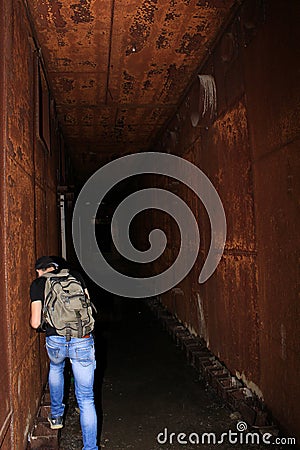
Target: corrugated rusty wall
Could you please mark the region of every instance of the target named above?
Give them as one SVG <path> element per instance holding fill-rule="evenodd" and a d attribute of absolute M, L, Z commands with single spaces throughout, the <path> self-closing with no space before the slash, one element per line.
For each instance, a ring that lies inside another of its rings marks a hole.
<path fill-rule="evenodd" d="M 0 355 L 1 366 L 0 385 L 1 412 L 0 419 L 0 448 L 19 450 L 25 448 L 28 434 L 33 423 L 47 373 L 47 361 L 44 346 L 44 338 L 29 327 L 30 310 L 29 287 L 31 280 L 35 277 L 34 266 L 35 258 L 43 254 L 54 254 L 58 252 L 57 183 L 58 152 L 56 147 L 55 128 L 52 134 L 51 147 L 47 149 L 41 138 L 39 104 L 42 100 L 38 91 L 37 54 L 34 48 L 30 26 L 22 2 L 7 0 L 2 3 L 1 20 L 6 23 L 1 28 L 1 40 L 3 55 L 1 63 L 1 93 L 2 111 L 1 138 L 2 142 L 1 163 L 1 257 L 1 282 L 0 297 L 2 317 L 1 338 L 2 349 Z M 55 123 L 55 115 L 53 109 L 50 114 L 51 123 Z"/>
<path fill-rule="evenodd" d="M 204 207 L 180 186 L 177 193 L 187 202 L 198 218 L 201 235 L 201 248 L 199 261 L 189 275 L 176 288 L 162 296 L 163 303 L 194 333 L 202 336 L 212 351 L 257 394 L 262 397 L 276 419 L 292 434 L 299 437 L 299 411 L 300 397 L 298 376 L 300 372 L 299 355 L 299 305 L 297 286 L 299 255 L 299 64 L 299 2 L 278 0 L 266 2 L 248 0 L 242 6 L 239 12 L 226 29 L 202 68 L 200 75 L 211 75 L 216 85 L 217 105 L 216 115 L 209 116 L 214 107 L 213 92 L 207 104 L 203 106 L 204 96 L 199 87 L 199 78 L 195 81 L 158 144 L 157 149 L 171 151 L 193 162 L 207 174 L 219 193 L 226 212 L 228 233 L 225 252 L 216 272 L 204 285 L 199 285 L 197 279 L 210 243 L 210 225 Z M 170 261 L 174 260 L 178 246 L 178 237 L 170 252 Z M 199 123 L 193 127 L 190 112 L 198 112 Z M 172 227 L 166 217 L 164 229 Z M 202 105 L 198 108 L 199 91 Z"/>

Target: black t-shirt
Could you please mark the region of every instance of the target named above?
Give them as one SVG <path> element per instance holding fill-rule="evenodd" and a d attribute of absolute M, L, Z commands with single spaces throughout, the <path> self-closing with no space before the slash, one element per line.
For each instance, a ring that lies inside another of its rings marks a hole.
<path fill-rule="evenodd" d="M 44 293 L 46 281 L 46 277 L 41 276 L 37 278 L 31 283 L 30 290 L 30 294 L 31 302 L 38 301 L 42 301 L 42 308 L 43 310 L 44 298 Z M 82 285 L 83 289 L 86 289 L 86 285 L 84 280 L 81 274 L 75 270 L 69 270 L 70 275 L 74 276 Z M 58 335 L 57 334 L 56 330 L 47 323 L 45 327 L 47 337 L 48 336 Z M 50 273 L 56 274 L 59 273 L 59 270 L 55 270 Z"/>

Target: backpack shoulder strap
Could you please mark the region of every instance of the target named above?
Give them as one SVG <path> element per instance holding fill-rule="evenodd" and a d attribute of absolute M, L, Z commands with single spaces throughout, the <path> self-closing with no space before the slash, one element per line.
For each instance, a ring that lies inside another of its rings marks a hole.
<path fill-rule="evenodd" d="M 70 274 L 68 269 L 62 269 L 59 273 L 48 272 L 40 276 L 47 278 L 46 279 L 65 277 L 66 277 Z"/>

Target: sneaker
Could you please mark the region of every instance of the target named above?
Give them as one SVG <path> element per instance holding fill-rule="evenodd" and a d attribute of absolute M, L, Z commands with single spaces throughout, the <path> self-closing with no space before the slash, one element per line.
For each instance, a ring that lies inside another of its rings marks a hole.
<path fill-rule="evenodd" d="M 59 429 L 63 428 L 63 417 L 61 416 L 57 417 L 53 417 L 49 415 L 48 418 L 48 420 L 50 424 L 51 429 Z"/>

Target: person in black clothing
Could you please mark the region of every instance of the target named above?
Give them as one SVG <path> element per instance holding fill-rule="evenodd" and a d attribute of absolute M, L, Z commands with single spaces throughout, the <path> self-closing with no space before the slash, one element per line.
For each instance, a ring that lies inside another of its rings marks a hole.
<path fill-rule="evenodd" d="M 71 362 L 75 383 L 75 391 L 80 411 L 80 419 L 84 446 L 82 450 L 95 450 L 99 448 L 96 443 L 97 437 L 97 418 L 94 401 L 93 385 L 94 381 L 94 372 L 96 364 L 95 359 L 94 339 L 92 335 L 86 335 L 81 338 L 75 337 L 68 338 L 58 334 L 55 328 L 46 323 L 45 325 L 46 339 L 46 348 L 50 361 L 49 382 L 51 405 L 51 413 L 48 418 L 51 429 L 58 429 L 63 427 L 63 422 L 64 406 L 63 402 L 64 386 L 64 375 L 65 359 L 69 358 Z M 30 288 L 31 306 L 31 314 L 30 323 L 33 328 L 39 330 L 41 326 L 42 313 L 45 297 L 46 276 L 42 276 L 51 272 L 56 275 L 61 271 L 56 257 L 44 256 L 37 260 L 35 266 L 38 276 L 31 284 Z M 79 272 L 73 270 L 69 270 L 70 275 L 74 276 L 81 284 L 87 297 L 89 296 L 85 283 Z"/>
<path fill-rule="evenodd" d="M 39 277 L 32 282 L 30 287 L 31 309 L 31 319 L 30 324 L 34 329 L 38 329 L 41 324 L 41 318 L 44 300 L 44 293 L 46 281 L 46 277 L 41 276 L 45 273 L 51 272 L 54 274 L 59 273 L 62 268 L 68 268 L 70 275 L 73 275 L 81 284 L 88 298 L 90 297 L 84 280 L 80 272 L 69 268 L 67 262 L 62 258 L 54 256 L 42 256 L 35 262 L 35 269 Z M 46 336 L 54 335 L 58 335 L 55 329 L 48 324 L 45 325 Z"/>

